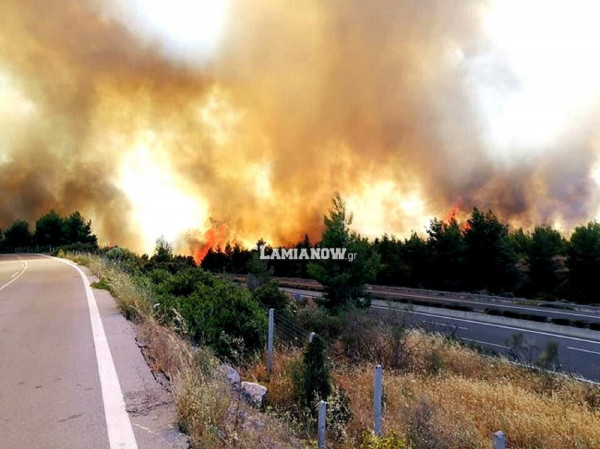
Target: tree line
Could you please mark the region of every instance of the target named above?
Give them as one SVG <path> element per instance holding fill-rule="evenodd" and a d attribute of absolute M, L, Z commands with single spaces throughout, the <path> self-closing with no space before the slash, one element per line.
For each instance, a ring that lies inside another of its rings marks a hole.
<path fill-rule="evenodd" d="M 511 230 L 491 211 L 483 212 L 475 207 L 466 221 L 433 219 L 423 235 L 413 232 L 409 238 L 401 239 L 386 234 L 371 241 L 349 230 L 352 218 L 340 196 L 336 194 L 329 215 L 324 217 L 325 228 L 320 242 L 313 243 L 307 236 L 291 247 L 299 250 L 317 247 L 344 247 L 358 256 L 356 261 L 323 261 L 316 263 L 306 260 L 271 260 L 265 262 L 271 275 L 282 277 L 312 278 L 330 286 L 332 303 L 340 302 L 348 295 L 356 299 L 364 293 L 363 282 L 390 285 L 456 291 L 471 291 L 520 296 L 549 300 L 564 298 L 583 303 L 597 303 L 596 280 L 600 274 L 600 223 L 593 221 L 576 228 L 568 239 L 550 226 L 539 226 L 531 231 L 521 229 Z M 25 220 L 17 220 L 5 229 L 0 229 L 0 253 L 35 249 L 39 251 L 60 248 L 84 251 L 98 251 L 98 238 L 93 234 L 91 221 L 76 212 L 64 217 L 53 210 L 37 219 L 33 231 Z M 262 239 L 253 250 L 230 242 L 223 247 L 210 248 L 200 266 L 208 271 L 247 274 L 258 254 L 258 246 L 266 244 Z M 189 265 L 191 258 L 173 258 L 173 264 Z M 341 297 L 334 300 L 341 291 Z"/>
<path fill-rule="evenodd" d="M 371 241 L 350 232 L 347 227 L 351 222 L 351 214 L 347 213 L 341 198 L 335 197 L 333 208 L 325 219 L 324 241 L 312 243 L 308 237 L 289 247 L 299 248 L 342 246 L 352 244 L 359 253 L 357 264 L 345 262 L 346 268 L 341 267 L 338 261 L 330 261 L 316 266 L 329 266 L 333 274 L 337 269 L 339 279 L 343 281 L 352 270 L 368 270 L 371 282 L 378 284 L 455 291 L 468 291 L 551 300 L 563 298 L 583 303 L 599 303 L 596 284 L 600 273 L 600 223 L 593 221 L 576 228 L 568 239 L 550 226 L 539 226 L 531 231 L 520 229 L 510 230 L 508 225 L 501 222 L 493 212 L 474 209 L 465 221 L 433 219 L 423 235 L 413 232 L 409 238 L 401 239 L 386 234 Z M 243 274 L 248 272 L 248 263 L 258 250 L 244 248 L 237 244 L 227 243 L 224 248 L 219 246 L 210 249 L 202 263 L 202 267 L 211 271 Z M 320 269 L 306 260 L 268 260 L 272 275 L 284 277 L 318 278 Z M 378 259 L 376 264 L 372 255 L 377 255 Z M 355 288 L 345 283 L 345 288 Z"/>
<path fill-rule="evenodd" d="M 93 234 L 91 220 L 86 220 L 78 210 L 64 217 L 53 210 L 38 218 L 32 231 L 28 222 L 24 220 L 17 220 L 5 229 L 0 229 L 0 252 L 28 251 L 34 249 L 38 251 L 56 249 L 60 247 L 71 250 L 94 251 L 98 249 L 98 241 L 97 236 Z"/>

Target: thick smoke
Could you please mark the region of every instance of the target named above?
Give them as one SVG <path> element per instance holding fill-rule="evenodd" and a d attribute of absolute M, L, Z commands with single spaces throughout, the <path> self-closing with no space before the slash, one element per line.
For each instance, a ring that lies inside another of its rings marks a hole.
<path fill-rule="evenodd" d="M 566 230 L 594 216 L 598 209 L 597 188 L 589 173 L 597 158 L 590 126 L 583 124 L 540 151 L 502 161 L 495 157 L 474 86 L 483 81 L 479 61 L 495 53 L 481 26 L 485 3 L 477 0 L 304 1 L 300 9 L 283 0 L 232 1 L 224 36 L 211 60 L 202 64 L 167 57 L 165 48 L 135 34 L 103 2 L 4 0 L 0 17 L 0 228 L 16 218 L 32 219 L 52 208 L 66 214 L 76 208 L 93 219 L 102 240 L 148 251 L 135 205 L 123 187 L 124 164 L 136 165 L 134 156 L 141 146 L 170 175 L 177 188 L 197 201 L 203 216 L 186 237 L 195 246 L 202 246 L 205 232 L 216 223 L 228 231 L 210 232 L 249 243 L 263 237 L 277 244 L 299 240 L 305 232 L 318 239 L 323 215 L 335 190 L 341 192 L 355 212 L 357 230 L 369 234 L 384 232 L 404 235 L 412 229 L 421 230 L 428 217 L 445 215 L 452 206 L 491 208 L 514 225 L 558 224 Z M 494 76 L 485 83 L 515 83 L 496 61 Z M 156 195 L 150 185 L 146 195 Z"/>

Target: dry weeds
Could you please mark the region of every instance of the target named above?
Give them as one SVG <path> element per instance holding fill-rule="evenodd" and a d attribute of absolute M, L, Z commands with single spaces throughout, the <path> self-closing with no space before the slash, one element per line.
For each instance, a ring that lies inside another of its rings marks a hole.
<path fill-rule="evenodd" d="M 596 449 L 600 447 L 600 388 L 564 377 L 525 369 L 514 365 L 503 359 L 487 357 L 441 336 L 413 332 L 406 336 L 411 353 L 403 370 L 384 369 L 384 432 L 389 435 L 394 432 L 407 439 L 412 449 L 448 449 L 487 448 L 491 446 L 493 431 L 502 430 L 507 434 L 510 448 L 534 449 Z M 332 442 L 331 447 L 346 448 L 359 447 L 364 440 L 365 432 L 372 428 L 373 363 L 351 363 L 337 355 L 332 361 L 334 382 L 350 396 L 353 418 L 348 425 L 348 438 L 342 442 Z M 269 389 L 269 398 L 275 408 L 285 410 L 291 405 L 289 396 L 291 383 L 289 368 L 301 355 L 295 350 L 277 354 L 274 374 L 268 377 L 261 365 L 244 372 L 247 377 L 262 380 Z M 436 369 L 432 369 L 432 356 L 435 360 Z"/>

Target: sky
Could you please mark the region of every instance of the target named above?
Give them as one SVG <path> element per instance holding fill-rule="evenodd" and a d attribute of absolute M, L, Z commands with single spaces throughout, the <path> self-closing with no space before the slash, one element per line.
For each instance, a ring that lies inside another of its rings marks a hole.
<path fill-rule="evenodd" d="M 463 218 L 474 207 L 492 210 L 514 228 L 549 224 L 568 234 L 574 227 L 600 216 L 600 143 L 596 125 L 599 117 L 600 61 L 600 3 L 592 0 L 360 0 L 302 1 L 292 9 L 285 0 L 78 0 L 4 0 L 0 20 L 0 229 L 18 218 L 31 220 L 53 208 L 64 215 L 78 209 L 92 220 L 102 243 L 124 245 L 138 251 L 149 251 L 162 235 L 184 252 L 197 253 L 209 242 L 235 240 L 250 246 L 261 237 L 274 244 L 288 244 L 308 235 L 317 241 L 333 194 L 339 191 L 354 215 L 353 229 L 371 238 L 386 233 L 401 237 L 424 230 L 431 217 L 443 217 L 455 207 Z"/>

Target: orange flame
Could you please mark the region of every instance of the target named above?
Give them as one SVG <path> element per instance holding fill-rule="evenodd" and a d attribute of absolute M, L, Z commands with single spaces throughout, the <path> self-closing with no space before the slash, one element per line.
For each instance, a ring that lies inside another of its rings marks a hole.
<path fill-rule="evenodd" d="M 203 240 L 200 242 L 200 246 L 194 252 L 194 258 L 198 266 L 211 248 L 215 248 L 220 245 L 224 246 L 229 236 L 229 230 L 227 226 L 220 224 L 222 225 L 216 225 L 205 232 Z"/>
<path fill-rule="evenodd" d="M 456 217 L 460 210 L 460 208 L 459 203 L 455 203 L 448 212 L 443 220 L 444 223 L 449 224 L 452 220 L 456 220 Z"/>
<path fill-rule="evenodd" d="M 453 205 L 448 212 L 443 220 L 443 223 L 450 224 L 452 220 L 459 221 L 459 218 L 464 218 L 463 205 L 463 199 L 459 195 Z"/>
<path fill-rule="evenodd" d="M 467 215 L 463 209 L 463 200 L 459 197 L 443 219 L 443 223 L 450 224 L 453 220 L 457 221 L 462 232 L 469 230 L 470 226 L 467 220 Z"/>

